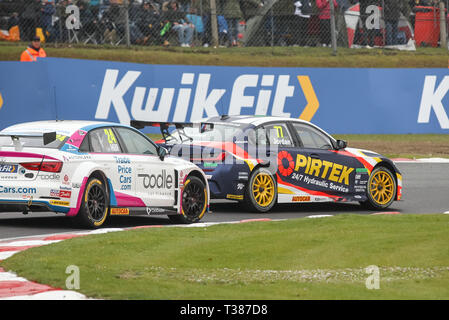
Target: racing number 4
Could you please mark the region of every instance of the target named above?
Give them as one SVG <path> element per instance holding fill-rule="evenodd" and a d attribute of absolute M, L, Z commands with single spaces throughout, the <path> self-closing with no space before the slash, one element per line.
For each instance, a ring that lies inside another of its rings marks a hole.
<path fill-rule="evenodd" d="M 107 135 L 109 144 L 116 144 L 117 142 L 117 141 L 113 132 L 112 133 L 112 129 L 104 129 L 105 134 Z"/>

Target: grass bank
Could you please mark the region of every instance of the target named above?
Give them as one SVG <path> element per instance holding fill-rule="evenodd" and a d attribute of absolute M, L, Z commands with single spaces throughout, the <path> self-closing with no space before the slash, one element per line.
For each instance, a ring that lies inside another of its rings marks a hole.
<path fill-rule="evenodd" d="M 449 250 L 447 246 L 449 239 L 449 215 L 406 215 L 384 216 L 340 215 L 332 218 L 312 219 L 301 219 L 273 222 L 257 222 L 233 225 L 219 225 L 208 227 L 182 228 L 153 228 L 76 238 L 52 245 L 26 250 L 1 263 L 3 267 L 29 279 L 65 289 L 66 269 L 71 264 L 80 268 L 80 291 L 90 297 L 113 299 L 297 299 L 447 299 L 449 295 Z M 364 269 L 372 264 L 379 268 L 380 290 L 368 290 L 365 283 L 370 274 Z"/>
<path fill-rule="evenodd" d="M 449 135 L 445 134 L 409 134 L 387 135 L 383 134 L 375 135 L 369 134 L 371 135 L 336 135 L 333 137 L 347 141 L 349 147 L 371 150 L 379 153 L 391 158 L 411 158 L 411 159 L 436 157 L 447 158 L 449 157 Z"/>
<path fill-rule="evenodd" d="M 437 48 L 419 48 L 414 52 L 407 52 L 379 49 L 351 49 L 339 48 L 336 56 L 332 55 L 331 48 L 313 47 L 306 48 L 300 47 L 272 47 L 214 48 L 149 47 L 135 46 L 128 48 L 121 46 L 96 46 L 62 45 L 46 44 L 44 46 L 48 56 L 53 57 L 129 62 L 153 64 L 238 66 L 273 67 L 310 67 L 381 68 L 447 68 L 449 55 L 448 50 Z M 27 44 L 23 43 L 0 43 L 0 60 L 17 61 Z"/>

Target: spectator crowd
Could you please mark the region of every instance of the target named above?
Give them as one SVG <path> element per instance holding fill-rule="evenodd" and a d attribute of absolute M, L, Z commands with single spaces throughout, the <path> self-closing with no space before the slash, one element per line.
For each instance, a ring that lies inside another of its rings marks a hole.
<path fill-rule="evenodd" d="M 128 0 L 125 6 L 125 0 L 21 0 L 24 4 L 20 12 L 2 12 L 1 4 L 10 0 L 0 0 L 1 29 L 9 30 L 13 26 L 19 26 L 21 40 L 30 41 L 37 34 L 44 42 L 72 42 L 100 44 L 124 44 L 128 33 L 130 44 L 142 45 L 209 46 L 212 41 L 211 9 L 210 0 Z M 373 46 L 381 31 L 377 29 L 367 28 L 365 23 L 371 16 L 365 12 L 370 5 L 383 6 L 383 18 L 385 22 L 384 44 L 397 44 L 402 41 L 398 31 L 398 22 L 401 14 L 413 24 L 415 8 L 419 6 L 437 6 L 438 0 L 278 0 L 271 6 L 272 0 L 215 0 L 218 32 L 220 46 L 241 46 L 246 25 L 250 19 L 259 18 L 255 39 L 251 43 L 262 46 L 270 45 L 289 46 L 329 46 L 331 42 L 331 10 L 330 1 L 333 1 L 339 46 L 348 46 L 345 15 L 351 6 L 360 3 L 360 20 L 355 39 L 356 43 Z M 70 28 L 68 22 L 80 28 Z M 72 10 L 75 5 L 78 11 Z M 268 10 L 263 9 L 269 6 Z"/>

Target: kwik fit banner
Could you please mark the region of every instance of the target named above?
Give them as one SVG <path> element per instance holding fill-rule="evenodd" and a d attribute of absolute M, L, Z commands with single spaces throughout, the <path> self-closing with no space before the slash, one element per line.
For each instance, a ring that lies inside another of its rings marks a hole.
<path fill-rule="evenodd" d="M 0 62 L 0 129 L 13 124 L 29 121 L 55 119 L 100 120 L 129 124 L 131 119 L 154 121 L 192 121 L 223 114 L 236 115 L 274 115 L 309 120 L 331 133 L 351 134 L 356 133 L 449 133 L 449 75 L 447 69 L 350 69 L 328 68 L 280 68 L 153 65 L 99 61 L 47 58 L 36 63 Z"/>

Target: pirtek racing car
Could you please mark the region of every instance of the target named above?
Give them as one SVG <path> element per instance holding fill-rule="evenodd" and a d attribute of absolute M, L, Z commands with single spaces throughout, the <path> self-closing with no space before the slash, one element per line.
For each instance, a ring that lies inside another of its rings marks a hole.
<path fill-rule="evenodd" d="M 75 216 L 86 226 L 96 228 L 102 226 L 109 215 L 128 215 L 133 214 L 156 215 L 168 215 L 171 220 L 178 223 L 192 223 L 200 220 L 208 209 L 209 191 L 206 177 L 196 165 L 176 157 L 166 156 L 167 150 L 155 144 L 146 136 L 134 128 L 113 123 L 78 121 L 42 121 L 15 125 L 0 131 L 0 206 L 9 211 L 21 210 L 25 213 L 42 208 L 47 211 L 61 212 L 69 216 Z"/>
<path fill-rule="evenodd" d="M 212 198 L 237 200 L 245 203 L 252 211 L 267 212 L 277 203 L 338 202 L 351 202 L 356 201 L 367 207 L 374 209 L 383 209 L 389 207 L 393 201 L 402 199 L 402 176 L 391 160 L 371 151 L 348 148 L 345 141 L 335 139 L 318 127 L 308 122 L 296 119 L 272 117 L 238 116 L 222 116 L 208 119 L 198 123 L 161 123 L 132 121 L 131 125 L 137 128 L 148 126 L 160 126 L 164 139 L 158 142 L 164 145 L 172 155 L 181 156 L 196 163 L 206 173 Z M 172 126 L 176 127 L 174 131 L 168 130 Z"/>

